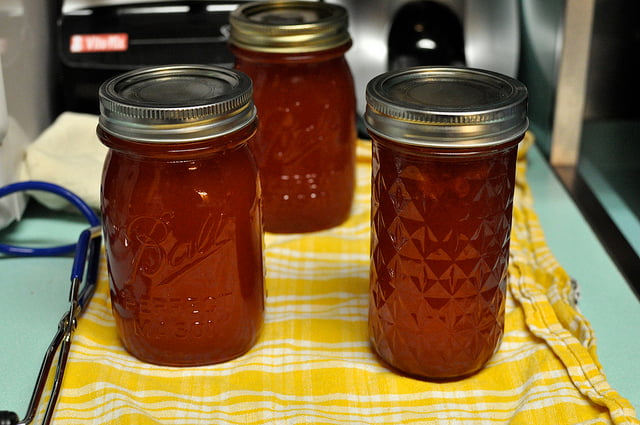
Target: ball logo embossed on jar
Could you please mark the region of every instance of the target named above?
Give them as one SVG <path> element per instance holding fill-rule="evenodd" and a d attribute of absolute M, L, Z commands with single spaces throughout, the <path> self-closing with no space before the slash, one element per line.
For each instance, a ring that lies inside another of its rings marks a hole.
<path fill-rule="evenodd" d="M 384 360 L 405 373 L 433 379 L 457 378 L 478 372 L 498 349 L 504 330 L 507 271 L 518 143 L 526 130 L 526 90 L 522 84 L 508 77 L 480 70 L 449 68 L 414 68 L 385 74 L 375 78 L 368 84 L 366 121 L 373 141 L 371 240 L 371 272 L 369 326 L 373 346 Z"/>
<path fill-rule="evenodd" d="M 132 276 L 128 281 L 135 282 L 139 273 L 141 277 L 156 278 L 161 270 L 165 276 L 155 284 L 161 286 L 175 282 L 179 283 L 183 275 L 191 270 L 193 266 L 206 261 L 215 254 L 219 258 L 235 258 L 235 252 L 233 245 L 235 223 L 232 217 L 226 217 L 222 220 L 211 214 L 205 217 L 201 228 L 194 231 L 194 239 L 181 241 L 171 232 L 171 217 L 175 217 L 175 213 L 168 213 L 158 217 L 141 216 L 133 218 L 124 236 L 129 242 L 129 248 L 136 253 L 133 258 Z"/>
<path fill-rule="evenodd" d="M 102 210 L 112 307 L 119 336 L 128 351 L 144 361 L 171 366 L 190 366 L 217 363 L 237 357 L 251 348 L 258 336 L 264 317 L 264 269 L 262 251 L 262 222 L 258 170 L 248 146 L 256 131 L 257 121 L 251 95 L 251 80 L 241 72 L 218 67 L 184 65 L 141 69 L 124 74 L 104 83 L 100 90 L 101 108 L 98 136 L 109 149 L 103 171 Z"/>

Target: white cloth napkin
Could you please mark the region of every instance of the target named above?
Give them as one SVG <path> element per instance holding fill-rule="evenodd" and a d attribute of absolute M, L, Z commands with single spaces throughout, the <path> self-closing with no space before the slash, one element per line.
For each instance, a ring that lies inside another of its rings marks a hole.
<path fill-rule="evenodd" d="M 0 186 L 12 183 L 16 181 L 19 167 L 21 163 L 28 141 L 28 137 L 20 126 L 13 118 L 5 116 L 6 120 L 4 125 L 5 129 L 4 137 L 0 137 Z M 0 229 L 5 227 L 22 216 L 26 203 L 26 199 L 24 195 L 20 194 L 13 194 L 0 199 Z"/>
<path fill-rule="evenodd" d="M 98 119 L 97 115 L 68 112 L 64 112 L 28 147 L 19 174 L 20 180 L 39 180 L 57 184 L 64 187 L 79 196 L 94 209 L 99 209 L 100 201 L 100 188 L 102 169 L 107 149 L 99 140 L 96 134 Z M 32 192 L 32 196 L 49 208 L 54 209 L 63 209 L 69 206 L 67 201 L 57 196 L 42 192 Z"/>

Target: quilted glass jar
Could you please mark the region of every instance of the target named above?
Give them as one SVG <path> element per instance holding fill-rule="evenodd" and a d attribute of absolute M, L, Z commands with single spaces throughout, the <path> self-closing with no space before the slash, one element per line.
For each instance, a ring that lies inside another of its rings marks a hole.
<path fill-rule="evenodd" d="M 505 298 L 517 148 L 528 126 L 526 111 L 527 90 L 521 83 L 507 76 L 481 70 L 443 67 L 433 68 L 425 67 L 392 72 L 380 75 L 368 83 L 366 121 L 372 139 L 373 159 L 372 169 L 371 266 L 369 321 L 370 337 L 374 348 L 388 364 L 408 374 L 431 379 L 446 379 L 467 376 L 481 369 L 497 350 L 503 334 L 505 315 Z"/>

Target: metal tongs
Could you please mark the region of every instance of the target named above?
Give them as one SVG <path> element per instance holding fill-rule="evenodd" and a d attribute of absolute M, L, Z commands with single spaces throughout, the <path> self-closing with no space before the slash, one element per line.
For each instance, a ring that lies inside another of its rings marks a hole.
<path fill-rule="evenodd" d="M 44 182 L 36 182 L 30 181 L 13 184 L 0 188 L 0 197 L 19 191 L 30 190 L 41 190 L 51 192 L 66 198 L 84 214 L 91 226 L 81 232 L 77 243 L 53 248 L 26 248 L 0 244 L 0 252 L 11 255 L 26 256 L 51 255 L 74 251 L 74 258 L 71 273 L 71 283 L 69 295 L 69 309 L 63 315 L 59 322 L 57 331 L 45 353 L 25 417 L 21 420 L 16 413 L 11 411 L 0 411 L 0 425 L 29 425 L 35 420 L 37 411 L 47 385 L 57 353 L 57 364 L 54 371 L 52 386 L 42 423 L 46 425 L 50 423 L 58 399 L 69 354 L 72 338 L 78 319 L 87 306 L 95 291 L 97 281 L 101 246 L 101 235 L 100 220 L 86 203 L 70 191 L 59 186 Z"/>

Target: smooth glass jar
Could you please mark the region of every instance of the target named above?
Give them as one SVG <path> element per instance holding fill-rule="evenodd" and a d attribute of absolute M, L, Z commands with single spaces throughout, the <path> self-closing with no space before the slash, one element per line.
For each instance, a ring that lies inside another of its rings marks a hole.
<path fill-rule="evenodd" d="M 280 233 L 292 233 L 316 231 L 339 225 L 349 217 L 355 187 L 356 105 L 354 82 L 344 55 L 352 43 L 347 29 L 348 21 L 346 9 L 340 6 L 319 2 L 293 1 L 267 1 L 251 3 L 241 6 L 230 14 L 231 35 L 230 40 L 236 68 L 250 76 L 254 83 L 254 100 L 260 115 L 260 123 L 255 141 L 250 146 L 258 163 L 263 193 L 264 226 L 266 231 Z"/>
<path fill-rule="evenodd" d="M 193 366 L 222 362 L 243 354 L 255 343 L 263 322 L 264 298 L 260 189 L 256 165 L 248 146 L 256 131 L 256 111 L 251 99 L 252 87 L 249 77 L 236 71 L 215 67 L 193 66 L 173 66 L 132 71 L 105 82 L 100 89 L 101 114 L 97 132 L 100 139 L 109 149 L 104 167 L 102 185 L 102 211 L 112 308 L 119 336 L 128 351 L 143 361 L 170 366 Z"/>
<path fill-rule="evenodd" d="M 371 268 L 369 326 L 372 346 L 387 363 L 405 373 L 431 379 L 463 378 L 480 370 L 498 349 L 504 329 L 508 258 L 518 142 L 522 139 L 528 125 L 526 114 L 527 90 L 520 82 L 502 75 L 473 69 L 426 67 L 387 73 L 372 79 L 367 88 L 367 125 L 373 141 L 371 243 Z"/>

